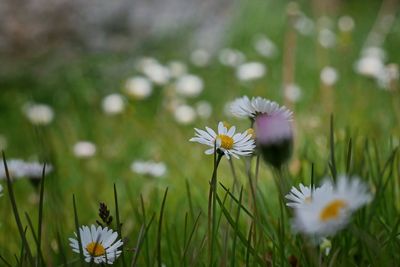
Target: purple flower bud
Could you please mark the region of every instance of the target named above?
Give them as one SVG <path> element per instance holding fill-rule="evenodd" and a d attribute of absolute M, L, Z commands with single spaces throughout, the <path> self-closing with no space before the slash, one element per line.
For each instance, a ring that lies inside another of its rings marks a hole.
<path fill-rule="evenodd" d="M 278 168 L 289 159 L 292 153 L 293 137 L 292 125 L 282 113 L 278 113 L 272 115 L 262 114 L 258 115 L 255 119 L 255 126 L 256 138 L 257 146 L 263 157 L 265 161 Z"/>

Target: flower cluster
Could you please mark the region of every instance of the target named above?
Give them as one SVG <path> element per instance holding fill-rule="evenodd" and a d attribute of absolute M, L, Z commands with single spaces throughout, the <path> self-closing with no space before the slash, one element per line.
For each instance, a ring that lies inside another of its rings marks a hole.
<path fill-rule="evenodd" d="M 367 192 L 367 186 L 357 177 L 340 176 L 335 184 L 328 180 L 324 181 L 321 186 L 316 188 L 306 187 L 300 183 L 300 190 L 294 187 L 286 197 L 289 201 L 286 205 L 294 209 L 294 215 L 293 226 L 296 231 L 301 232 L 308 235 L 315 236 L 320 238 L 332 235 L 346 226 L 350 219 L 352 214 L 358 209 L 372 200 L 372 195 Z"/>
<path fill-rule="evenodd" d="M 19 159 L 10 159 L 12 160 L 7 160 L 7 167 L 10 175 L 12 179 L 25 178 L 36 179 L 40 179 L 42 176 L 43 168 L 43 164 L 42 164 L 38 162 L 29 162 Z M 0 164 L 0 179 L 5 179 L 6 177 L 6 173 L 5 168 L 3 164 Z M 51 165 L 46 165 L 46 174 L 51 172 L 53 168 L 52 167 Z"/>

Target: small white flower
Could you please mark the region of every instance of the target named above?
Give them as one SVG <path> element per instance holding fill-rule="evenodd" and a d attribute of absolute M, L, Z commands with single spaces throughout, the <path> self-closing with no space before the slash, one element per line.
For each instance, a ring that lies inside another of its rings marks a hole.
<path fill-rule="evenodd" d="M 7 160 L 7 167 L 10 175 L 12 179 L 23 178 L 29 178 L 33 179 L 42 177 L 43 167 L 44 164 L 37 162 L 27 162 L 23 160 L 19 159 L 9 159 L 11 160 Z M 4 164 L 0 164 L 0 179 L 5 179 L 6 177 L 6 173 L 5 169 Z M 50 173 L 52 170 L 52 166 L 50 165 L 46 165 L 46 174 Z"/>
<path fill-rule="evenodd" d="M 184 125 L 192 123 L 196 118 L 196 112 L 193 107 L 190 106 L 185 104 L 181 104 L 176 107 L 174 111 L 174 117 L 176 121 L 180 124 L 184 124 Z"/>
<path fill-rule="evenodd" d="M 107 114 L 112 115 L 118 114 L 123 112 L 125 105 L 123 97 L 119 94 L 111 94 L 103 98 L 102 103 L 102 107 L 103 111 Z"/>
<path fill-rule="evenodd" d="M 267 58 L 271 58 L 277 55 L 277 48 L 275 44 L 268 38 L 266 36 L 260 35 L 261 36 L 257 36 L 254 42 L 254 49 L 261 55 Z"/>
<path fill-rule="evenodd" d="M 156 84 L 161 85 L 165 85 L 170 80 L 171 76 L 168 68 L 164 66 L 157 62 L 155 62 L 148 64 L 144 65 L 143 72 L 150 80 Z"/>
<path fill-rule="evenodd" d="M 332 86 L 337 82 L 338 78 L 338 74 L 335 68 L 334 68 L 330 66 L 326 66 L 321 70 L 320 77 L 322 83 L 328 86 Z"/>
<path fill-rule="evenodd" d="M 181 77 L 176 81 L 175 86 L 176 92 L 180 95 L 186 97 L 195 97 L 199 95 L 202 91 L 204 86 L 203 84 L 203 80 L 199 77 L 194 75 L 189 74 Z"/>
<path fill-rule="evenodd" d="M 286 99 L 292 102 L 297 102 L 301 99 L 302 93 L 302 92 L 299 86 L 295 84 L 288 84 L 286 87 L 285 91 L 284 89 Z"/>
<path fill-rule="evenodd" d="M 238 67 L 236 71 L 236 75 L 239 80 L 244 81 L 249 81 L 259 79 L 263 77 L 266 73 L 266 68 L 264 64 L 257 62 L 249 62 L 238 66 Z"/>
<path fill-rule="evenodd" d="M 151 82 L 146 78 L 140 76 L 136 76 L 131 78 L 126 81 L 125 87 L 125 91 L 127 95 L 135 99 L 141 100 L 144 99 L 148 98 L 151 94 L 153 90 Z"/>
<path fill-rule="evenodd" d="M 221 64 L 226 66 L 235 67 L 241 64 L 245 61 L 245 57 L 243 53 L 237 50 L 229 48 L 225 48 L 221 50 L 218 57 Z"/>
<path fill-rule="evenodd" d="M 354 21 L 352 17 L 346 15 L 339 18 L 338 23 L 338 27 L 340 31 L 345 32 L 350 32 L 354 29 L 354 25 L 355 25 Z"/>
<path fill-rule="evenodd" d="M 212 113 L 212 107 L 210 103 L 206 101 L 198 101 L 200 102 L 196 103 L 196 109 L 197 115 L 201 118 L 206 119 L 210 117 Z"/>
<path fill-rule="evenodd" d="M 54 118 L 54 114 L 53 109 L 49 106 L 45 104 L 35 104 L 29 103 L 24 106 L 23 110 L 25 115 L 30 122 L 35 125 L 46 125 L 50 124 L 53 120 Z"/>
<path fill-rule="evenodd" d="M 296 21 L 294 25 L 294 27 L 301 35 L 308 36 L 314 33 L 315 27 L 315 25 L 314 21 L 303 14 L 301 14 Z"/>
<path fill-rule="evenodd" d="M 319 31 L 318 40 L 321 46 L 325 48 L 331 48 L 335 46 L 336 44 L 336 36 L 334 32 L 333 32 L 329 29 L 326 28 Z"/>
<path fill-rule="evenodd" d="M 258 97 L 254 97 L 250 100 L 247 96 L 242 96 L 244 97 L 238 98 L 232 102 L 230 106 L 232 114 L 238 117 L 255 119 L 254 118 L 259 115 L 276 115 L 280 114 L 289 121 L 292 120 L 292 112 L 284 106 L 279 106 L 279 104 L 273 101 L 268 100 L 264 98 Z"/>
<path fill-rule="evenodd" d="M 95 155 L 96 151 L 96 146 L 92 142 L 86 141 L 80 141 L 76 143 L 73 148 L 74 155 L 78 158 L 89 158 Z"/>
<path fill-rule="evenodd" d="M 372 196 L 367 192 L 367 188 L 365 184 L 361 182 L 359 178 L 349 178 L 345 176 L 338 177 L 337 183 L 334 185 L 329 181 L 325 181 L 322 187 L 326 190 L 316 190 L 313 194 L 310 202 L 305 205 L 298 205 L 295 209 L 294 230 L 313 236 L 322 237 L 332 235 L 346 226 L 349 221 L 352 214 L 355 211 L 372 200 Z"/>
<path fill-rule="evenodd" d="M 187 70 L 187 66 L 182 62 L 178 61 L 172 61 L 168 63 L 168 65 L 169 71 L 172 77 L 176 78 L 181 76 L 185 74 L 186 74 Z"/>
<path fill-rule="evenodd" d="M 107 227 L 103 228 L 100 226 L 90 225 L 92 226 L 83 226 L 79 229 L 83 254 L 87 263 L 92 261 L 97 264 L 101 264 L 104 263 L 109 264 L 113 264 L 116 259 L 122 254 L 120 248 L 123 244 L 122 240 L 118 238 L 118 233 L 113 231 L 112 229 L 108 229 Z M 75 253 L 80 253 L 80 245 L 78 240 L 74 238 L 69 238 L 71 248 Z M 75 232 L 75 237 L 78 235 Z"/>
<path fill-rule="evenodd" d="M 207 65 L 209 63 L 210 57 L 209 53 L 207 51 L 200 49 L 196 49 L 198 50 L 193 51 L 190 56 L 190 61 L 191 59 L 192 64 L 198 67 L 203 67 Z"/>
<path fill-rule="evenodd" d="M 145 175 L 153 177 L 164 177 L 167 171 L 167 167 L 166 164 L 162 162 L 147 161 L 137 160 L 139 161 L 134 161 L 131 165 L 131 170 L 135 173 L 142 175 Z"/>
<path fill-rule="evenodd" d="M 212 147 L 204 152 L 209 155 L 215 152 L 214 148 L 223 153 L 229 159 L 231 155 L 237 158 L 240 156 L 248 156 L 252 154 L 255 147 L 255 143 L 252 137 L 251 133 L 246 132 L 240 133 L 235 133 L 237 127 L 233 126 L 228 129 L 222 122 L 219 122 L 218 127 L 218 133 L 215 133 L 215 131 L 208 127 L 206 127 L 206 131 L 195 128 L 196 136 L 190 139 L 191 142 L 197 142 Z"/>

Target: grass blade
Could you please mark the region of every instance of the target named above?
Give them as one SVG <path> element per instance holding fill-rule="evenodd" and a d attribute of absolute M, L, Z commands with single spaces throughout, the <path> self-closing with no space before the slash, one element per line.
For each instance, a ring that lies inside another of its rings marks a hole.
<path fill-rule="evenodd" d="M 74 215 L 75 227 L 77 238 L 78 238 L 80 259 L 81 266 L 85 265 L 84 264 L 83 252 L 82 241 L 79 228 L 80 228 L 79 222 L 76 205 L 75 196 L 73 193 L 73 203 Z"/>
<path fill-rule="evenodd" d="M 46 169 L 46 165 L 45 163 L 43 167 L 42 176 L 40 190 L 39 207 L 38 222 L 37 247 L 37 255 L 40 255 L 40 257 L 37 257 L 37 266 L 41 266 L 41 260 L 44 266 L 44 261 L 41 249 L 42 226 L 43 218 L 43 207 L 44 193 L 45 177 Z"/>
<path fill-rule="evenodd" d="M 165 205 L 167 195 L 168 191 L 168 186 L 165 191 L 163 199 L 160 213 L 159 218 L 158 230 L 157 237 L 157 255 L 158 267 L 162 267 L 161 247 L 161 242 L 162 224 L 163 216 Z"/>
<path fill-rule="evenodd" d="M 117 193 L 116 186 L 114 183 L 114 191 L 115 209 L 116 215 L 117 231 L 120 238 L 122 239 L 122 225 L 120 221 L 119 210 L 118 202 L 118 198 Z M 124 245 L 122 245 L 121 249 L 121 253 L 122 263 L 123 267 L 126 267 L 126 264 L 124 254 Z"/>

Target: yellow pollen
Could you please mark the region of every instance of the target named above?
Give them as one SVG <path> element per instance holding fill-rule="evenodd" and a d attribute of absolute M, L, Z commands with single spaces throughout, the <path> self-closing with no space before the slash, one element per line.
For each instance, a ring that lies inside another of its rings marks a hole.
<path fill-rule="evenodd" d="M 253 128 L 250 128 L 246 130 L 246 132 L 247 134 L 252 136 L 253 139 L 257 138 L 256 137 L 256 136 L 255 132 Z"/>
<path fill-rule="evenodd" d="M 106 253 L 105 249 L 102 244 L 94 242 L 90 242 L 86 247 L 86 249 L 91 256 L 96 257 L 104 255 Z"/>
<path fill-rule="evenodd" d="M 219 134 L 217 137 L 217 139 L 219 139 L 221 143 L 221 147 L 228 150 L 233 148 L 234 140 L 229 136 L 223 134 Z"/>
<path fill-rule="evenodd" d="M 329 221 L 327 220 L 335 219 L 339 216 L 340 212 L 340 210 L 347 207 L 347 203 L 344 201 L 339 199 L 331 202 L 327 205 L 325 207 L 322 211 L 320 215 L 320 220 L 324 222 Z"/>

